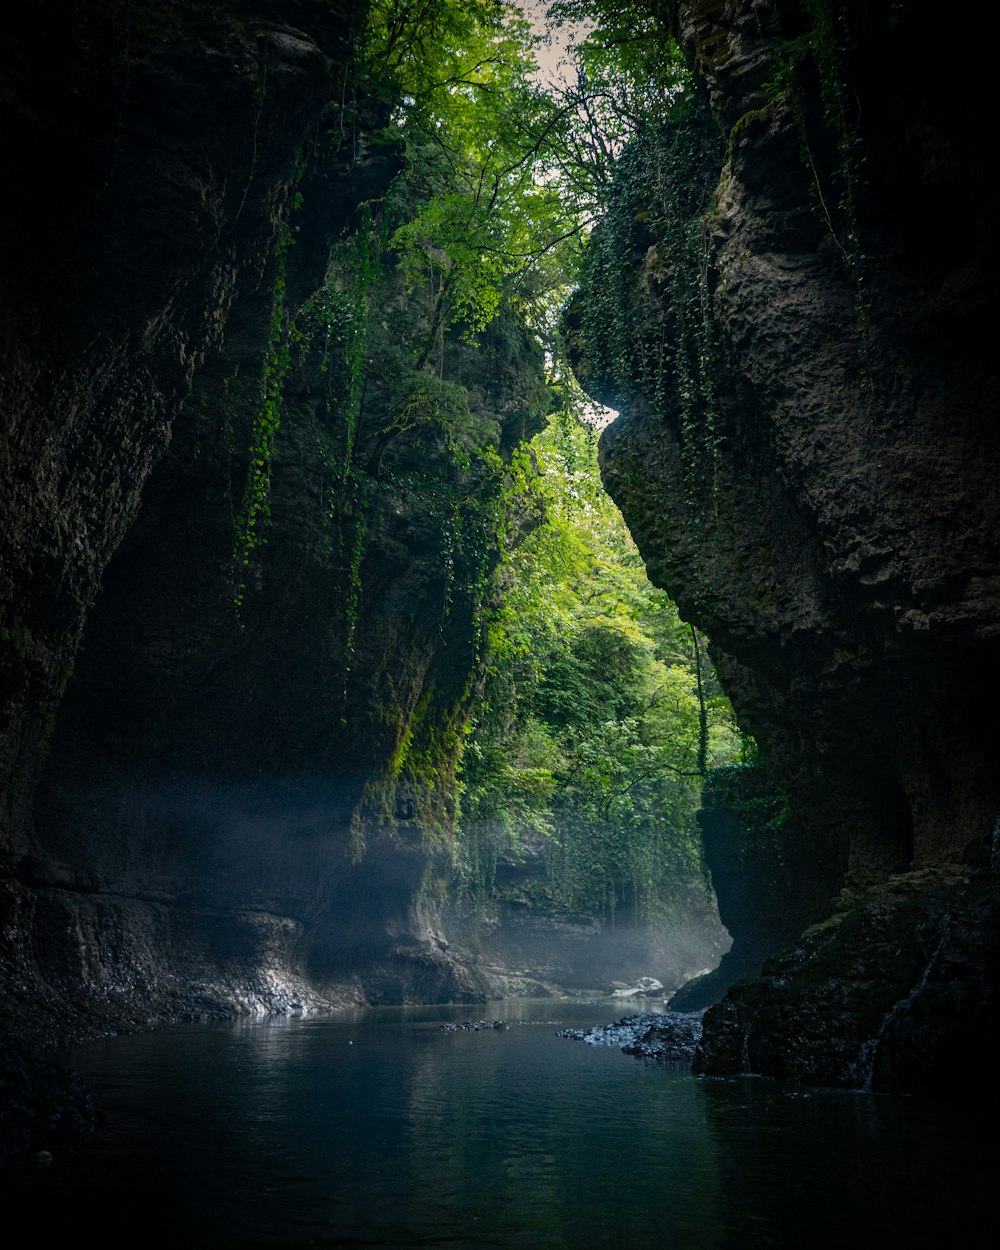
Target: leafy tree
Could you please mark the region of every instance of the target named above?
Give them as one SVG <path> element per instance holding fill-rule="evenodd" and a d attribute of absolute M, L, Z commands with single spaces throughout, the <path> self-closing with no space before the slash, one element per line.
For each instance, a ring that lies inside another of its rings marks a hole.
<path fill-rule="evenodd" d="M 593 217 L 604 208 L 620 152 L 645 126 L 654 125 L 674 107 L 690 80 L 679 49 L 666 30 L 660 16 L 661 6 L 649 0 L 554 0 L 546 14 L 553 31 L 574 33 L 569 42 L 564 82 L 551 88 L 565 119 L 552 144 L 552 155 L 564 193 Z"/>
<path fill-rule="evenodd" d="M 550 29 L 575 32 L 568 46 L 569 67 L 562 83 L 543 83 L 535 56 L 546 37 L 534 32 L 519 6 L 490 0 L 428 0 L 412 5 L 399 0 L 375 0 L 366 36 L 368 88 L 395 102 L 385 138 L 402 144 L 407 168 L 387 209 L 395 229 L 389 244 L 412 289 L 426 289 L 435 304 L 419 359 L 421 368 L 441 346 L 443 326 L 455 319 L 470 341 L 495 317 L 504 298 L 513 298 L 536 330 L 548 326 L 578 271 L 587 229 L 604 206 L 617 156 L 634 135 L 673 108 L 687 81 L 679 52 L 661 27 L 656 5 L 638 0 L 558 0 L 547 9 Z"/>
<path fill-rule="evenodd" d="M 386 135 L 403 144 L 407 172 L 397 185 L 389 212 L 397 219 L 390 243 L 411 290 L 426 289 L 435 304 L 418 364 L 428 363 L 447 322 L 457 320 L 471 341 L 494 319 L 505 297 L 518 299 L 523 312 L 538 321 L 550 290 L 565 285 L 578 246 L 579 216 L 550 175 L 549 146 L 562 118 L 559 106 L 537 81 L 533 48 L 537 38 L 515 8 L 486 0 L 430 0 L 418 5 L 376 0 L 368 34 L 368 72 L 398 100 Z"/>
<path fill-rule="evenodd" d="M 729 708 L 689 628 L 681 623 L 669 598 L 646 580 L 642 563 L 617 510 L 601 488 L 596 461 L 596 434 L 566 406 L 550 429 L 533 441 L 547 520 L 509 553 L 501 573 L 506 588 L 492 627 L 493 669 L 464 755 L 459 865 L 465 889 L 479 904 L 488 899 L 498 858 L 530 849 L 545 858 L 552 901 L 609 913 L 626 901 L 647 919 L 662 918 L 680 907 L 700 878 L 700 847 L 694 818 L 705 768 L 736 759 L 742 745 Z"/>

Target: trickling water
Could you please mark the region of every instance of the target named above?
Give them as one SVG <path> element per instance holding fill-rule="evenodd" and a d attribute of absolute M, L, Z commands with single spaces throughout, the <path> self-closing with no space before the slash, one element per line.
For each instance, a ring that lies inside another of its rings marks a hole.
<path fill-rule="evenodd" d="M 738 1072 L 742 1075 L 753 1075 L 750 1055 L 750 1039 L 757 1014 L 755 1010 L 747 1016 L 742 1028 Z"/>
<path fill-rule="evenodd" d="M 879 1050 L 888 1031 L 904 1011 L 908 1011 L 926 988 L 930 976 L 947 944 L 950 933 L 950 918 L 946 913 L 942 919 L 941 935 L 930 955 L 919 978 L 914 984 L 906 996 L 898 1000 L 885 1012 L 874 1035 L 861 1046 L 857 1060 L 851 1066 L 850 1074 L 856 1083 L 856 1088 L 865 1093 L 871 1093 Z"/>
<path fill-rule="evenodd" d="M 884 1017 L 875 1036 L 868 1039 L 862 1044 L 855 1060 L 849 1065 L 848 1074 L 853 1089 L 865 1093 L 871 1093 L 872 1089 L 876 1056 L 884 1030 L 887 1025 L 887 1017 Z"/>
<path fill-rule="evenodd" d="M 993 872 L 1000 872 L 1000 815 L 998 815 L 991 835 L 990 844 L 990 865 Z"/>
<path fill-rule="evenodd" d="M 763 1080 L 709 1080 L 555 1036 L 557 1029 L 607 1023 L 619 1006 L 515 1002 L 480 1008 L 381 1009 L 320 1018 L 182 1029 L 79 1047 L 70 1058 L 89 1080 L 109 1119 L 90 1141 L 55 1148 L 51 1167 L 20 1175 L 4 1196 L 7 1223 L 29 1229 L 32 1245 L 210 1249 L 217 1247 L 471 1247 L 499 1250 L 741 1250 L 843 1250 L 843 1246 L 985 1247 L 992 1216 L 996 1154 L 994 1129 L 984 1101 L 964 1103 L 799 1091 Z M 486 1016 L 508 1020 L 509 1028 L 443 1032 L 440 1025 Z"/>

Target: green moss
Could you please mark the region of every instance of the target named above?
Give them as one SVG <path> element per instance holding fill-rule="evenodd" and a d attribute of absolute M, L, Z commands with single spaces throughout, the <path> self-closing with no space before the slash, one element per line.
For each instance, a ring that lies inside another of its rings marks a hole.
<path fill-rule="evenodd" d="M 704 821 L 730 814 L 737 824 L 738 836 L 734 850 L 741 856 L 759 856 L 762 851 L 779 868 L 783 867 L 784 850 L 788 835 L 786 830 L 789 814 L 788 800 L 764 764 L 738 764 L 711 770 L 706 774 L 702 792 L 702 811 Z"/>
<path fill-rule="evenodd" d="M 272 292 L 269 337 L 262 364 L 259 396 L 251 424 L 247 457 L 247 468 L 239 511 L 236 518 L 233 550 L 234 590 L 233 601 L 238 611 L 243 605 L 247 587 L 246 579 L 253 555 L 266 541 L 265 532 L 271 515 L 270 496 L 272 463 L 277 435 L 281 424 L 285 385 L 292 362 L 293 347 L 301 336 L 286 307 L 287 278 L 286 273 L 288 251 L 294 241 L 294 228 L 291 224 L 291 214 L 300 206 L 301 200 L 297 192 L 292 195 L 289 219 L 282 226 L 275 254 L 275 274 Z M 302 163 L 300 158 L 297 178 L 301 178 Z"/>
<path fill-rule="evenodd" d="M 748 110 L 739 117 L 730 129 L 728 141 L 727 158 L 731 161 L 736 140 L 746 130 L 756 124 L 763 124 L 767 122 L 772 108 L 772 102 L 761 107 Z"/>
<path fill-rule="evenodd" d="M 421 696 L 407 721 L 401 725 L 398 741 L 382 774 L 367 785 L 351 826 L 352 848 L 355 859 L 363 854 L 367 831 L 374 827 L 392 831 L 401 819 L 417 828 L 423 843 L 430 851 L 452 847 L 456 814 L 455 774 L 464 741 L 463 728 L 467 714 L 468 688 L 453 702 L 443 704 L 432 684 Z M 399 815 L 402 807 L 407 811 L 406 817 Z"/>

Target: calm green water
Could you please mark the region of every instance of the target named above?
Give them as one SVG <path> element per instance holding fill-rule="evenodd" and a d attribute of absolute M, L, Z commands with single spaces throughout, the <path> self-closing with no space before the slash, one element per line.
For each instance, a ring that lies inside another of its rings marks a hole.
<path fill-rule="evenodd" d="M 608 1022 L 621 1012 L 612 1007 L 518 1002 L 470 1008 L 377 1009 L 315 1019 L 179 1029 L 81 1047 L 61 1057 L 86 1075 L 108 1118 L 102 1130 L 77 1147 L 61 1147 L 50 1169 L 20 1177 L 12 1205 L 26 1213 L 30 1234 L 16 1244 L 70 1247 L 96 1236 L 104 1248 L 285 1246 L 562 1248 L 653 1247 L 680 1250 L 755 1247 L 963 1247 L 996 1244 L 986 1233 L 994 1217 L 997 1153 L 985 1106 L 842 1094 L 805 1094 L 758 1080 L 710 1081 L 555 1036 L 556 1028 Z M 442 1034 L 439 1023 L 483 1016 L 519 1021 L 504 1031 Z"/>

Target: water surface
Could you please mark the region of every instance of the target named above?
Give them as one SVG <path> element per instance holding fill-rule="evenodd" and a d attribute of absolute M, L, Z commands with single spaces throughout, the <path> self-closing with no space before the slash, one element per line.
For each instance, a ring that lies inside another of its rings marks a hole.
<path fill-rule="evenodd" d="M 103 1247 L 465 1247 L 597 1250 L 608 1246 L 677 1250 L 894 1246 L 990 1246 L 997 1153 L 984 1104 L 803 1092 L 756 1079 L 710 1080 L 555 1036 L 556 1029 L 604 1023 L 621 1013 L 620 1006 L 517 1002 L 486 1007 L 384 1008 L 302 1020 L 273 1020 L 175 1029 L 76 1048 L 60 1057 L 85 1075 L 108 1118 L 97 1134 L 78 1145 L 58 1147 L 51 1168 L 21 1175 L 7 1205 L 26 1210 L 35 1241 L 68 1246 L 95 1235 Z M 504 1030 L 442 1033 L 440 1023 L 484 1016 L 508 1020 Z"/>

